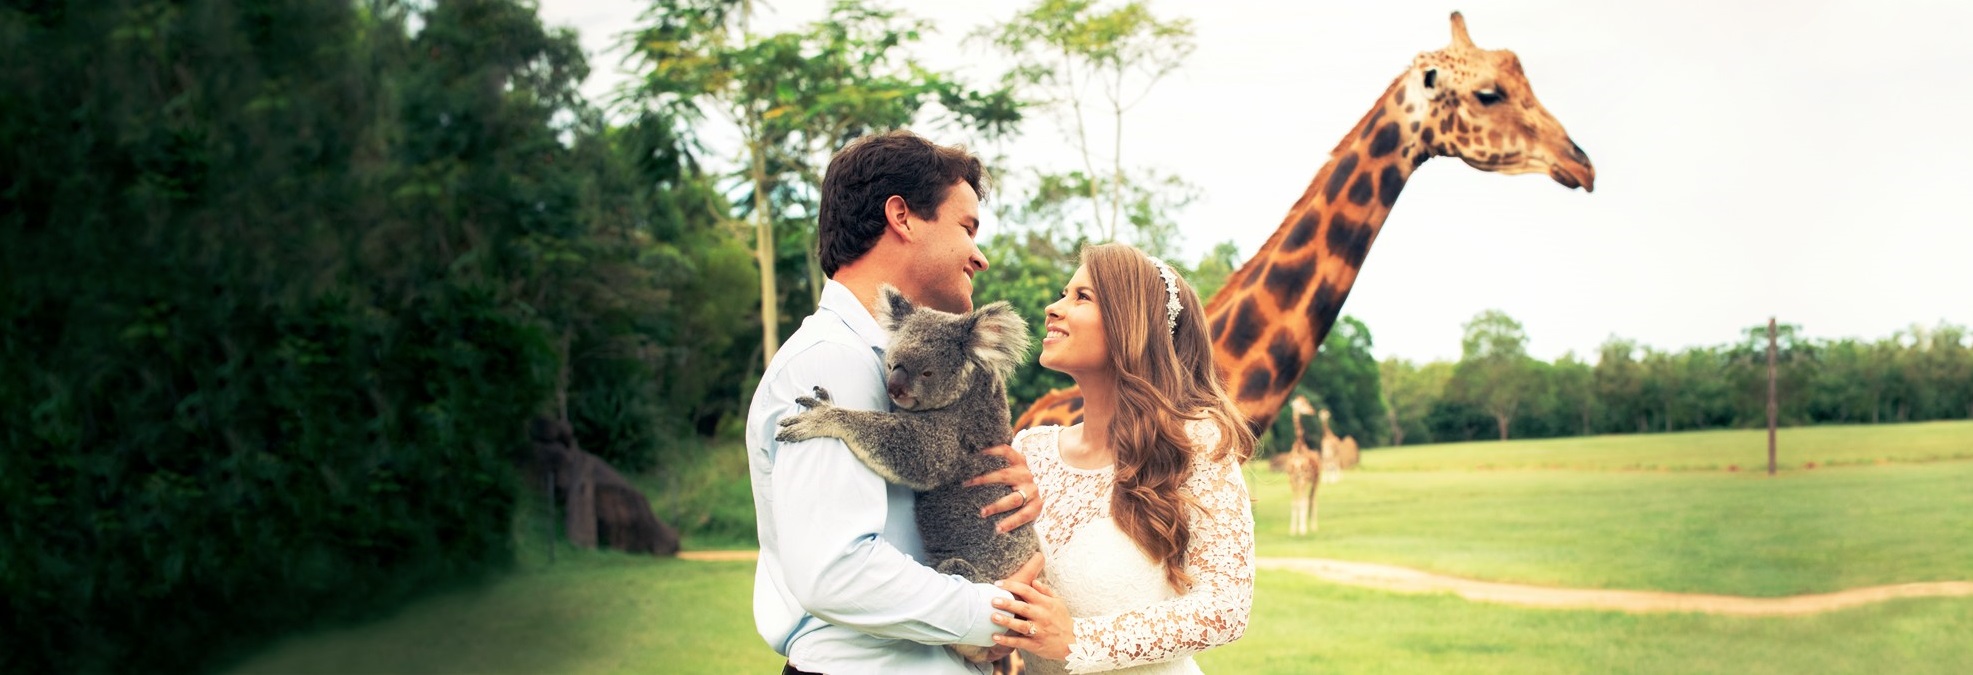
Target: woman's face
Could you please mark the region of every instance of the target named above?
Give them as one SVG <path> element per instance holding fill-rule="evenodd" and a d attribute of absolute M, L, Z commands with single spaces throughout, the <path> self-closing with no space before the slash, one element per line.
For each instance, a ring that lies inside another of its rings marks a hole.
<path fill-rule="evenodd" d="M 1103 322 L 1099 303 L 1086 266 L 1078 269 L 1065 288 L 1061 297 L 1046 308 L 1046 333 L 1039 358 L 1041 366 L 1077 377 L 1106 372 L 1112 368 L 1107 345 L 1107 336 Z"/>

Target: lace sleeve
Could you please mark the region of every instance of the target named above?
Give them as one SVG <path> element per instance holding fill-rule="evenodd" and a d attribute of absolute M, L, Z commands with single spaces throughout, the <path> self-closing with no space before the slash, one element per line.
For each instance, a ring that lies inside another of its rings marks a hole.
<path fill-rule="evenodd" d="M 1191 435 L 1197 450 L 1185 489 L 1197 498 L 1200 507 L 1190 517 L 1191 540 L 1187 552 L 1187 570 L 1194 582 L 1184 595 L 1134 610 L 1074 620 L 1075 639 L 1066 662 L 1070 673 L 1095 672 L 1171 660 L 1237 640 L 1244 633 L 1251 609 L 1254 579 L 1254 525 L 1248 492 L 1234 457 L 1228 452 L 1214 460 L 1219 433 L 1216 427 L 1203 423 L 1193 426 Z"/>

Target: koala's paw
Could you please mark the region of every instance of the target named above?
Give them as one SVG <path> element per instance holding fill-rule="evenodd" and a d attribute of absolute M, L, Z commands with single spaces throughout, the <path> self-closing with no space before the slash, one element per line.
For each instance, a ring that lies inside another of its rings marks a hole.
<path fill-rule="evenodd" d="M 976 663 L 983 663 L 991 661 L 991 648 L 980 646 L 961 644 L 947 645 L 956 653 L 969 662 Z"/>
<path fill-rule="evenodd" d="M 826 403 L 816 402 L 809 404 L 809 409 L 798 414 L 782 418 L 778 422 L 779 429 L 775 438 L 781 442 L 796 442 L 825 437 L 841 437 L 838 424 L 833 421 L 834 415 L 839 409 Z"/>
<path fill-rule="evenodd" d="M 818 386 L 813 388 L 813 396 L 798 397 L 795 401 L 797 404 L 812 409 L 833 405 L 832 398 L 826 388 Z"/>
<path fill-rule="evenodd" d="M 982 575 L 979 569 L 966 560 L 959 558 L 948 558 L 934 568 L 941 574 L 955 574 L 970 580 L 978 580 Z"/>

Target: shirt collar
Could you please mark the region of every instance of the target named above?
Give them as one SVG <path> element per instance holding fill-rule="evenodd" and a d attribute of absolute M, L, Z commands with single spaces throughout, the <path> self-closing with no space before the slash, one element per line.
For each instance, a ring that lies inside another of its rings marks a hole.
<path fill-rule="evenodd" d="M 881 327 L 865 305 L 844 285 L 830 278 L 825 282 L 818 308 L 831 311 L 840 317 L 851 330 L 868 344 L 879 351 L 887 350 L 890 334 Z"/>

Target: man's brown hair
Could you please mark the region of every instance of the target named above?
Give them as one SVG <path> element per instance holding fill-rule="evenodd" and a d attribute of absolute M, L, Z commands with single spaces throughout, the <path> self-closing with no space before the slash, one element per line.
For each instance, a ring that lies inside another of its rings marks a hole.
<path fill-rule="evenodd" d="M 826 275 L 832 277 L 839 268 L 856 260 L 873 248 L 887 227 L 883 207 L 889 196 L 901 196 L 912 214 L 927 221 L 936 217 L 952 186 L 961 181 L 972 187 L 983 203 L 987 196 L 987 179 L 981 161 L 961 147 L 938 145 L 909 131 L 899 130 L 858 138 L 833 156 L 824 173 L 818 219 L 818 256 Z"/>

